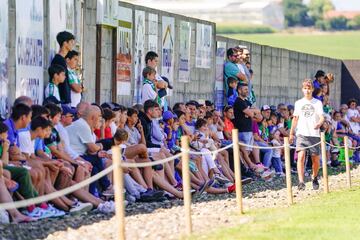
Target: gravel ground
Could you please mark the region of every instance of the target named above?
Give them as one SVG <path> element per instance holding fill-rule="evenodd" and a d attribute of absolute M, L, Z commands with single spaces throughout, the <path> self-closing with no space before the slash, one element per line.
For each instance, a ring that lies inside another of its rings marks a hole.
<path fill-rule="evenodd" d="M 31 223 L 17 225 L 13 224 L 7 225 L 0 225 L 0 239 L 46 239 L 51 240 L 80 239 L 84 240 L 91 239 L 97 240 L 106 239 L 115 239 L 115 218 L 111 215 L 107 215 L 94 212 L 89 213 L 76 216 L 67 216 L 63 218 L 52 219 L 48 219 Z M 182 237 L 184 227 L 184 223 L 182 201 L 177 200 L 152 203 L 138 203 L 129 205 L 126 209 L 127 214 L 126 221 L 126 239 L 178 239 Z M 193 229 L 196 234 L 209 233 L 217 228 L 226 226 L 228 227 L 240 224 L 249 220 L 246 216 L 241 218 L 237 213 L 235 194 L 212 195 L 208 194 L 203 194 L 194 200 L 192 207 L 192 211 Z M 281 178 L 274 178 L 271 182 L 266 182 L 259 180 L 243 186 L 244 206 L 245 211 L 250 211 L 251 209 L 283 206 L 287 206 L 285 179 Z M 346 188 L 346 178 L 345 174 L 339 172 L 345 169 L 328 169 L 333 174 L 329 178 L 330 191 L 338 189 Z M 293 186 L 294 201 L 298 203 L 323 191 L 321 186 L 319 191 L 312 190 L 311 181 L 306 184 L 306 190 L 300 192 Z M 360 167 L 352 169 L 352 174 L 353 186 L 360 185 Z M 293 175 L 293 185 L 296 186 L 296 175 Z"/>

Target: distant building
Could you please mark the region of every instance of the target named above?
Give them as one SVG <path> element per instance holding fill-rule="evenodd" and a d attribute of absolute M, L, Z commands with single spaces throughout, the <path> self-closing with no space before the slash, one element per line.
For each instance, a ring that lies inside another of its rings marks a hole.
<path fill-rule="evenodd" d="M 350 20 L 356 17 L 356 16 L 360 16 L 360 11 L 340 11 L 332 10 L 327 12 L 326 12 L 324 16 L 325 19 L 329 19 L 339 17 L 344 17 Z"/>
<path fill-rule="evenodd" d="M 281 0 L 255 0 L 251 1 L 241 0 L 223 0 L 219 1 L 213 0 L 181 1 L 161 0 L 155 0 L 151 1 L 147 0 L 130 1 L 135 4 L 158 9 L 187 16 L 211 21 L 219 23 L 233 23 L 261 25 L 266 25 L 278 29 L 284 29 L 284 14 Z"/>

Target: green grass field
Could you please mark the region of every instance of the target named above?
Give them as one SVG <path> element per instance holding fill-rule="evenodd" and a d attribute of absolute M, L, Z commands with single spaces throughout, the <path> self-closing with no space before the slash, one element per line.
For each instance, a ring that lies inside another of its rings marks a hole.
<path fill-rule="evenodd" d="M 315 33 L 311 34 L 307 33 L 302 34 L 298 33 L 294 34 L 283 33 L 265 34 L 229 34 L 224 36 L 271 46 L 289 49 L 307 53 L 340 59 L 360 59 L 360 31 L 353 32 Z"/>
<path fill-rule="evenodd" d="M 244 216 L 250 219 L 247 223 L 243 224 L 239 227 L 221 230 L 208 236 L 194 237 L 191 239 L 215 239 L 260 240 L 303 240 L 332 239 L 341 240 L 360 239 L 360 233 L 359 213 L 360 205 L 360 188 L 356 188 L 349 191 L 333 192 L 327 195 L 321 195 L 304 203 L 298 204 L 288 208 L 266 209 L 252 211 Z"/>

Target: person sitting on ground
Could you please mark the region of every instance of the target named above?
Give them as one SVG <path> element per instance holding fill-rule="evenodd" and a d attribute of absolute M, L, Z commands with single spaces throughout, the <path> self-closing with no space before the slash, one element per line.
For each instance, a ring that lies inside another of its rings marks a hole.
<path fill-rule="evenodd" d="M 5 178 L 3 175 L 3 164 L 2 160 L 0 160 L 0 203 L 8 203 L 13 202 L 12 196 L 10 194 L 5 182 Z M 36 221 L 37 219 L 25 215 L 18 211 L 18 210 L 14 208 L 12 209 L 8 209 L 7 211 L 10 215 L 12 224 L 13 223 L 17 223 L 28 222 Z M 4 155 L 8 153 L 3 154 L 8 150 L 4 149 L 6 150 L 1 153 L 0 151 L 0 159 L 2 159 L 2 155 Z M 1 124 L 3 123 L 0 123 L 0 130 L 1 128 Z M 3 139 L 6 140 L 6 139 L 7 138 Z"/>
<path fill-rule="evenodd" d="M 113 111 L 107 108 L 105 109 L 103 109 L 103 113 L 102 118 L 103 118 L 102 127 L 101 125 L 100 129 L 95 129 L 95 131 L 94 132 L 97 138 L 97 140 L 103 139 L 112 138 L 111 126 L 114 121 L 115 121 L 116 115 Z"/>
<path fill-rule="evenodd" d="M 92 170 L 91 175 L 95 175 L 104 169 L 103 158 L 107 159 L 107 155 L 105 151 L 102 151 L 103 147 L 100 143 L 96 144 L 96 140 L 93 134 L 93 130 L 98 126 L 101 115 L 102 117 L 99 107 L 91 105 L 92 106 L 87 107 L 83 113 L 82 117 L 66 128 L 69 135 L 71 135 L 70 141 L 70 145 L 82 158 L 91 163 L 93 167 Z M 108 178 L 105 176 L 91 184 L 89 189 L 92 194 L 98 197 L 104 191 L 106 192 L 102 194 L 113 194 L 113 189 L 111 183 Z"/>
<path fill-rule="evenodd" d="M 60 65 L 58 65 L 54 64 L 56 65 L 51 65 L 48 69 L 50 80 L 48 84 L 45 89 L 44 93 L 45 95 L 45 99 L 50 97 L 52 96 L 56 98 L 56 100 L 60 102 L 60 94 L 59 90 L 58 85 L 64 82 L 66 77 L 65 74 L 65 69 Z"/>

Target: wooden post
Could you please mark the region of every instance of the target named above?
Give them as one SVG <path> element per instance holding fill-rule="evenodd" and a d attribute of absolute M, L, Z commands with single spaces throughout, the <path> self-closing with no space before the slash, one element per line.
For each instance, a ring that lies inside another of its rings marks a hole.
<path fill-rule="evenodd" d="M 115 214 L 116 222 L 115 228 L 116 230 L 116 239 L 123 240 L 125 240 L 125 217 L 124 194 L 124 182 L 123 173 L 122 169 L 120 165 L 121 161 L 121 155 L 120 148 L 119 146 L 116 146 L 112 147 L 112 152 L 114 168 L 114 182 L 115 198 L 116 216 Z"/>
<path fill-rule="evenodd" d="M 290 150 L 289 139 L 288 137 L 284 137 L 284 147 L 285 159 L 286 177 L 287 192 L 288 204 L 291 205 L 293 204 L 292 184 L 291 177 L 291 173 L 290 154 Z"/>
<path fill-rule="evenodd" d="M 327 193 L 329 192 L 328 178 L 327 165 L 326 144 L 325 135 L 325 133 L 324 132 L 321 132 L 321 148 L 322 164 L 323 176 L 324 192 Z"/>
<path fill-rule="evenodd" d="M 347 181 L 348 188 L 351 188 L 351 173 L 350 169 L 349 154 L 348 140 L 348 136 L 345 136 L 344 138 L 345 154 L 346 171 Z"/>
<path fill-rule="evenodd" d="M 233 150 L 234 170 L 235 177 L 236 195 L 236 200 L 240 215 L 241 214 L 243 214 L 243 209 L 242 194 L 242 190 L 241 171 L 240 152 L 239 144 L 238 129 L 233 129 L 232 132 Z"/>
<path fill-rule="evenodd" d="M 185 218 L 186 234 L 189 235 L 192 233 L 192 229 L 191 208 L 191 192 L 190 194 L 191 187 L 190 183 L 189 156 L 189 138 L 186 136 L 182 136 L 181 139 L 181 146 L 183 150 L 182 155 L 182 166 L 183 188 L 184 202 L 185 214 Z"/>

